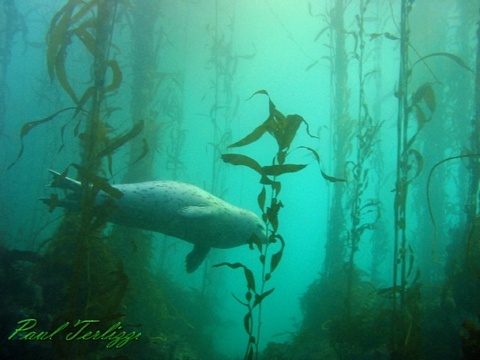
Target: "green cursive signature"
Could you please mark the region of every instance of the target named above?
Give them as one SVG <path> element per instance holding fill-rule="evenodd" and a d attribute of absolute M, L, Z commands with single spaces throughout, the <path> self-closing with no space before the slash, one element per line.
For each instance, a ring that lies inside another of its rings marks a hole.
<path fill-rule="evenodd" d="M 107 329 L 103 331 L 99 330 L 92 331 L 88 329 L 92 323 L 100 323 L 100 320 L 79 320 L 74 324 L 67 321 L 52 331 L 36 331 L 32 330 L 37 326 L 37 320 L 32 318 L 19 321 L 17 327 L 7 339 L 12 340 L 18 337 L 19 340 L 38 341 L 51 341 L 54 337 L 63 336 L 66 341 L 107 341 L 106 348 L 121 348 L 128 344 L 130 341 L 137 340 L 141 337 L 141 333 L 133 331 L 128 333 L 122 330 L 122 323 L 118 322 Z M 73 328 L 73 331 L 67 331 Z"/>

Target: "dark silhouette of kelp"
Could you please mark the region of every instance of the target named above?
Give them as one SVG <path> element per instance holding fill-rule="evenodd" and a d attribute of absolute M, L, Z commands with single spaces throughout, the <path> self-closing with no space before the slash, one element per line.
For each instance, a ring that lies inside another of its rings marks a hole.
<path fill-rule="evenodd" d="M 298 172 L 305 168 L 307 164 L 294 164 L 286 162 L 289 154 L 293 151 L 300 149 L 309 151 L 319 163 L 320 158 L 317 152 L 310 147 L 302 146 L 290 149 L 300 125 L 305 124 L 308 136 L 313 137 L 310 133 L 308 124 L 300 115 L 284 115 L 276 107 L 265 90 L 259 90 L 251 96 L 262 94 L 267 96 L 269 100 L 269 114 L 267 119 L 246 136 L 240 140 L 230 145 L 229 148 L 243 147 L 259 140 L 264 134 L 268 134 L 276 140 L 277 147 L 273 157 L 271 165 L 261 165 L 253 158 L 240 154 L 223 154 L 222 158 L 225 162 L 235 165 L 246 166 L 259 174 L 262 187 L 257 199 L 266 227 L 265 241 L 253 234 L 249 242 L 250 248 L 259 252 L 259 258 L 261 265 L 261 274 L 255 276 L 254 272 L 242 263 L 221 263 L 214 266 L 225 266 L 235 269 L 243 269 L 247 287 L 246 299 L 234 298 L 248 310 L 243 322 L 248 338 L 244 359 L 258 359 L 262 320 L 262 309 L 265 298 L 274 292 L 274 288 L 267 289 L 268 282 L 275 270 L 279 265 L 282 258 L 286 242 L 278 230 L 280 221 L 279 216 L 280 209 L 284 206 L 279 196 L 282 189 L 282 185 L 278 177 L 284 174 Z M 330 176 L 321 171 L 326 180 L 334 182 L 344 181 Z"/>

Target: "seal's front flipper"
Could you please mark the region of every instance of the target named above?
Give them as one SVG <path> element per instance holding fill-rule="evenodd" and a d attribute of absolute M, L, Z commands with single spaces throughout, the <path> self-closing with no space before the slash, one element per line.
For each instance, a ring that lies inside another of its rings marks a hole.
<path fill-rule="evenodd" d="M 205 258 L 210 249 L 210 247 L 200 246 L 202 245 L 195 244 L 193 250 L 187 255 L 186 260 L 186 270 L 189 274 L 190 273 L 194 272 L 201 264 Z"/>

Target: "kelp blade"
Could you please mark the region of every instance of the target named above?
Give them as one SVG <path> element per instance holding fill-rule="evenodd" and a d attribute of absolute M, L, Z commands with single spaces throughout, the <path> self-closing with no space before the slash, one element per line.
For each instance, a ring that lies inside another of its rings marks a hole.
<path fill-rule="evenodd" d="M 223 161 L 229 163 L 233 165 L 239 165 L 246 166 L 254 170 L 260 174 L 263 174 L 263 171 L 261 165 L 253 159 L 247 156 L 239 154 L 222 154 L 221 157 Z"/>
<path fill-rule="evenodd" d="M 49 116 L 45 118 L 25 123 L 22 127 L 20 133 L 21 148 L 20 149 L 18 154 L 16 158 L 7 168 L 8 171 L 19 159 L 20 159 L 22 155 L 24 150 L 24 146 L 23 139 L 31 130 L 39 125 L 46 123 L 52 120 L 57 116 L 65 111 L 70 110 L 75 110 L 78 108 L 74 107 L 69 107 L 60 110 Z"/>

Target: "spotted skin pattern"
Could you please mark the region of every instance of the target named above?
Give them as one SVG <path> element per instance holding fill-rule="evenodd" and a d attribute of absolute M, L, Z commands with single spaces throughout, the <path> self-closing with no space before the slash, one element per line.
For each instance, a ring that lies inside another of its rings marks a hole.
<path fill-rule="evenodd" d="M 115 198 L 102 191 L 97 194 L 95 204 L 98 209 L 108 209 L 108 221 L 119 225 L 162 233 L 194 244 L 194 248 L 191 253 L 187 255 L 186 264 L 187 272 L 193 272 L 198 268 L 211 248 L 227 249 L 245 245 L 255 234 L 262 242 L 266 243 L 266 234 L 264 222 L 252 212 L 232 205 L 200 188 L 193 185 L 174 181 L 153 181 L 140 183 L 111 185 L 122 193 L 121 197 Z M 78 198 L 81 190 L 80 183 L 72 179 L 63 177 L 57 182 L 53 181 L 52 186 L 72 191 L 77 195 L 69 198 Z M 59 201 L 59 206 L 72 208 L 72 201 Z M 50 169 L 50 171 L 57 180 L 62 175 Z"/>
<path fill-rule="evenodd" d="M 184 240 L 191 243 L 213 248 L 231 248 L 247 244 L 252 234 L 256 234 L 260 239 L 265 236 L 264 223 L 252 212 L 232 205 L 198 187 L 184 183 L 172 181 L 155 181 L 141 183 L 112 185 L 122 192 L 123 196 L 114 201 L 114 208 L 110 216 L 109 221 L 120 225 L 158 232 Z M 113 199 L 107 194 L 101 193 L 98 197 L 99 204 Z"/>

